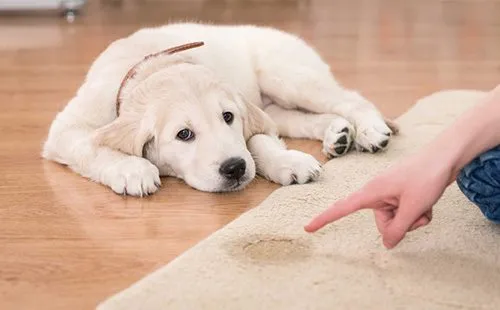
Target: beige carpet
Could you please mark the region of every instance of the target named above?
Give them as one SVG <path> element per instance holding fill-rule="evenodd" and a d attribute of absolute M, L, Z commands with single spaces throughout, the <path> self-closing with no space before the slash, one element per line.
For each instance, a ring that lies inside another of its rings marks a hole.
<path fill-rule="evenodd" d="M 401 127 L 401 135 L 395 139 L 388 152 L 374 155 L 353 153 L 342 158 L 333 160 L 326 165 L 323 179 L 318 183 L 280 188 L 258 207 L 248 212 L 194 247 L 169 264 L 98 306 L 98 310 L 181 309 L 409 309 L 500 309 L 500 227 L 487 222 L 476 207 L 466 201 L 454 184 L 449 188 L 435 208 L 434 219 L 431 225 L 411 233 L 396 249 L 389 251 L 383 248 L 370 211 L 364 211 L 343 219 L 314 235 L 307 235 L 302 226 L 330 203 L 354 191 L 372 176 L 399 158 L 414 151 L 432 138 L 461 113 L 472 106 L 484 93 L 473 91 L 446 91 L 434 94 L 421 100 L 407 113 L 397 120 Z"/>

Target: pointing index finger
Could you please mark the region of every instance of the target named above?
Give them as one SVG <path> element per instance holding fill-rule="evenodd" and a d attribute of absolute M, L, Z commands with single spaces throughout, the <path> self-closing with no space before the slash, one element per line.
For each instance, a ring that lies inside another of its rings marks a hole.
<path fill-rule="evenodd" d="M 377 202 L 379 198 L 378 195 L 374 195 L 370 193 L 366 192 L 359 192 L 350 196 L 344 200 L 333 204 L 325 211 L 313 219 L 309 224 L 304 227 L 305 231 L 310 232 L 314 232 L 318 230 L 326 225 L 350 214 L 365 208 L 370 207 L 368 206 Z"/>

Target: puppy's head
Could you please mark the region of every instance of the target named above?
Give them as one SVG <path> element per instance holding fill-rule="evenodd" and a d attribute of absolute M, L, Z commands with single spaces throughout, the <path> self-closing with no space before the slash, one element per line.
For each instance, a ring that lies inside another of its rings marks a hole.
<path fill-rule="evenodd" d="M 246 142 L 252 135 L 260 133 L 270 133 L 274 131 L 274 124 L 263 111 L 246 101 L 235 91 L 217 79 L 213 72 L 205 67 L 171 55 L 164 55 L 147 58 L 128 81 L 124 83 L 119 95 L 118 117 L 110 124 L 98 130 L 96 137 L 98 143 L 131 155 L 145 157 L 158 167 L 162 175 L 171 175 L 182 179 L 191 186 L 201 191 L 219 192 L 232 191 L 242 189 L 255 177 L 256 170 L 254 161 L 246 146 Z"/>

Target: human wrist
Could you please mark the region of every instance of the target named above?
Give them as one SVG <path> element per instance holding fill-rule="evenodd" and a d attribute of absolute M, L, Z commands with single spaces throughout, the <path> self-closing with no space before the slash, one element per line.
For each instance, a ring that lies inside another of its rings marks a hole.
<path fill-rule="evenodd" d="M 460 165 L 462 157 L 461 146 L 458 144 L 445 144 L 438 140 L 436 140 L 421 149 L 415 156 L 415 160 L 419 163 L 416 164 L 423 169 L 431 169 L 436 173 L 442 175 L 446 175 L 448 179 L 448 184 L 451 184 L 456 178 L 461 168 Z"/>
<path fill-rule="evenodd" d="M 466 165 L 482 153 L 500 144 L 500 85 L 489 94 L 489 95 L 467 112 L 460 116 L 451 126 L 446 129 L 427 145 L 418 152 L 414 158 L 419 166 L 434 170 L 438 173 L 444 173 L 449 174 L 449 183 L 452 183 L 463 168 Z"/>

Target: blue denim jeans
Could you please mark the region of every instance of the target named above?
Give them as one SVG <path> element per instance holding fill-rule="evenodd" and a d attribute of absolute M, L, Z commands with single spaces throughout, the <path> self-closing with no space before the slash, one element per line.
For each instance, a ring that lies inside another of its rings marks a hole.
<path fill-rule="evenodd" d="M 500 224 L 500 145 L 480 155 L 462 169 L 457 177 L 457 183 L 460 189 L 470 201 L 477 205 L 486 218 L 496 223 Z"/>

